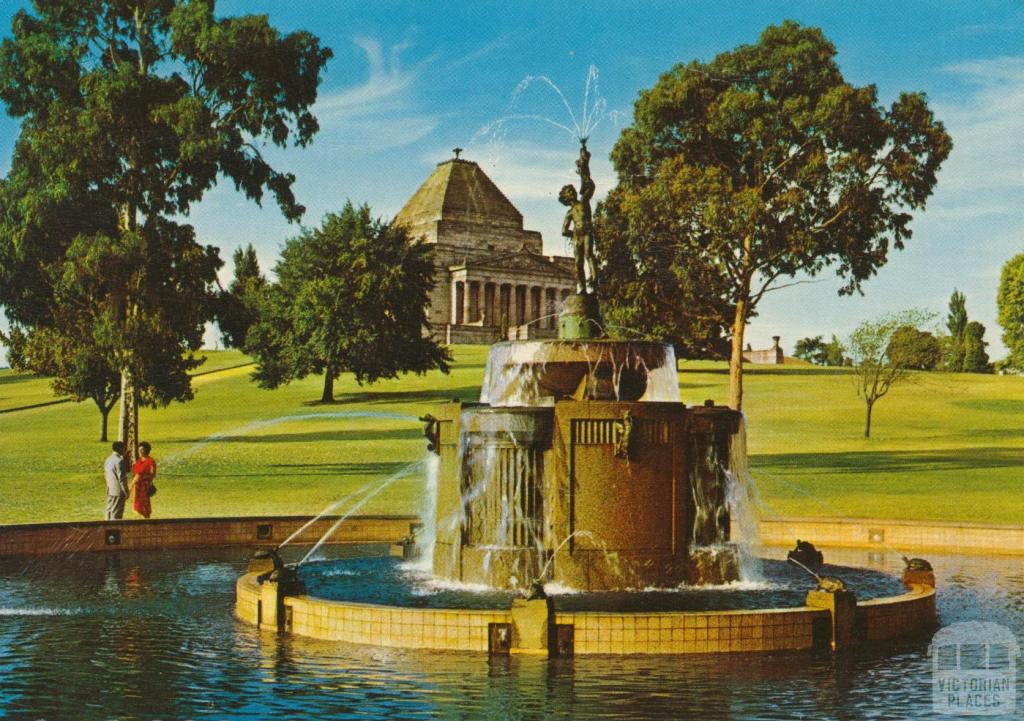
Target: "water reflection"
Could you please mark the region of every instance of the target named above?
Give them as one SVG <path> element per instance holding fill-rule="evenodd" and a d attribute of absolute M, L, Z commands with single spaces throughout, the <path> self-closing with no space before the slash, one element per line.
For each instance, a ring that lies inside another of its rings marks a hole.
<path fill-rule="evenodd" d="M 490 659 L 483 655 L 368 648 L 259 632 L 232 618 L 234 580 L 246 562 L 242 551 L 82 554 L 62 559 L 0 560 L 0 716 L 30 719 L 252 719 L 319 718 L 483 719 L 688 718 L 717 719 L 832 718 L 933 718 L 927 638 L 837 660 L 806 655 L 774 655 L 547 659 L 525 656 Z M 939 621 L 988 620 L 1008 626 L 1024 640 L 1024 571 L 1019 560 L 929 555 L 939 576 Z M 895 572 L 902 566 L 897 554 L 831 551 L 829 562 Z"/>

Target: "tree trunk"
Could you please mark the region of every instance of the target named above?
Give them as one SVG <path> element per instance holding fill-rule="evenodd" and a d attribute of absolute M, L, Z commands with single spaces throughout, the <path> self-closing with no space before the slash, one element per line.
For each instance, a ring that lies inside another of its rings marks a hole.
<path fill-rule="evenodd" d="M 730 387 L 729 406 L 736 410 L 742 410 L 743 390 L 743 348 L 748 302 L 746 289 L 745 288 L 736 304 L 732 333 L 731 355 L 729 367 Z"/>
<path fill-rule="evenodd" d="M 324 385 L 321 402 L 326 403 L 334 403 L 334 395 L 333 391 L 334 387 L 334 369 L 330 367 L 325 369 Z"/>
<path fill-rule="evenodd" d="M 100 442 L 108 442 L 108 420 L 110 411 L 113 405 L 109 406 L 100 405 L 99 408 L 101 416 L 101 429 Z"/>
<path fill-rule="evenodd" d="M 121 376 L 120 412 L 118 437 L 125 445 L 125 457 L 128 468 L 137 459 L 139 438 L 138 429 L 138 393 L 132 376 L 129 370 L 122 368 Z"/>
<path fill-rule="evenodd" d="M 864 434 L 864 438 L 870 438 L 871 423 L 873 406 L 874 401 L 866 401 L 866 420 Z"/>

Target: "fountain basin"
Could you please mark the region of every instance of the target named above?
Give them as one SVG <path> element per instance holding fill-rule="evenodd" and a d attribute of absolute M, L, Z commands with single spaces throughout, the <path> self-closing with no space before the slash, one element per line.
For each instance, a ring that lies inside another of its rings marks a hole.
<path fill-rule="evenodd" d="M 515 645 L 516 604 L 539 604 L 547 607 L 546 652 L 551 655 L 604 654 L 670 654 L 826 650 L 831 642 L 832 618 L 828 610 L 799 603 L 808 584 L 805 575 L 780 563 L 767 562 L 768 577 L 777 579 L 764 588 L 737 586 L 720 588 L 646 592 L 558 593 L 544 600 L 524 602 L 492 590 L 440 589 L 427 583 L 418 591 L 406 575 L 396 588 L 387 579 L 402 579 L 408 568 L 391 559 L 364 559 L 303 569 L 305 582 L 314 593 L 333 593 L 343 600 L 332 600 L 309 594 L 280 598 L 282 613 L 271 618 L 266 613 L 267 584 L 259 585 L 254 574 L 243 575 L 236 585 L 236 616 L 250 623 L 321 639 L 389 647 L 446 649 L 501 654 L 519 651 Z M 912 583 L 904 593 L 898 593 L 895 579 L 873 572 L 850 568 L 834 569 L 866 595 L 895 593 L 860 601 L 855 609 L 853 645 L 914 635 L 934 628 L 934 587 Z M 787 607 L 751 608 L 761 602 L 788 602 L 795 604 Z M 461 607 L 433 607 L 442 598 L 459 603 Z M 348 580 L 332 586 L 331 578 Z M 390 598 L 392 603 L 365 602 Z"/>
<path fill-rule="evenodd" d="M 679 403 L 676 356 L 671 345 L 657 342 L 592 339 L 593 340 L 515 341 L 497 343 L 490 348 L 480 399 L 482 403 L 494 406 L 553 406 L 557 400 L 613 400 Z"/>

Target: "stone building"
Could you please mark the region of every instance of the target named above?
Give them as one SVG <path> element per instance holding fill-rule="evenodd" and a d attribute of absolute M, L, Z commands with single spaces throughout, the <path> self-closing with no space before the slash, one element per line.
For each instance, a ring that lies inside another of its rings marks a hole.
<path fill-rule="evenodd" d="M 781 336 L 772 336 L 773 344 L 772 348 L 768 349 L 753 350 L 749 343 L 743 354 L 744 360 L 753 364 L 768 364 L 779 365 L 784 364 L 784 353 L 780 345 Z"/>
<path fill-rule="evenodd" d="M 504 333 L 511 339 L 556 337 L 557 333 L 557 312 L 561 303 L 574 289 L 573 258 L 544 255 L 541 233 L 523 229 L 523 216 L 475 162 L 459 158 L 460 149 L 456 149 L 456 157 L 440 163 L 395 217 L 394 222 L 405 226 L 411 238 L 434 245 L 435 279 L 428 315 L 431 333 L 444 343 L 491 343 Z"/>

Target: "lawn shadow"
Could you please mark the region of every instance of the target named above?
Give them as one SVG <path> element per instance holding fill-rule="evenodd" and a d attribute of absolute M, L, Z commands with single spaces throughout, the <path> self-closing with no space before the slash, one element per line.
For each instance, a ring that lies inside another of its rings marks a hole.
<path fill-rule="evenodd" d="M 11 373 L 0 374 L 0 385 L 12 385 L 18 383 L 47 378 L 45 376 L 28 373 L 21 373 L 15 372 Z"/>
<path fill-rule="evenodd" d="M 474 402 L 479 400 L 480 385 L 473 385 L 454 388 L 429 390 L 403 391 L 364 391 L 339 395 L 332 403 L 326 403 L 320 400 L 303 402 L 303 406 L 332 406 L 394 404 L 409 403 L 442 403 L 456 399 L 462 402 Z"/>
<path fill-rule="evenodd" d="M 1012 399 L 1001 399 L 989 398 L 987 399 L 963 399 L 950 401 L 950 404 L 959 408 L 984 412 L 989 412 L 1003 414 L 1020 414 L 1024 413 L 1024 402 Z"/>
<path fill-rule="evenodd" d="M 751 367 L 744 365 L 743 375 L 786 375 L 801 376 L 805 375 L 826 376 L 832 375 L 839 376 L 847 376 L 855 374 L 853 368 L 811 366 L 807 367 L 765 366 Z M 682 374 L 706 374 L 729 375 L 729 368 L 691 368 L 681 367 L 678 372 Z"/>
<path fill-rule="evenodd" d="M 222 472 L 217 469 L 207 469 L 206 481 L 231 478 L 266 478 L 273 479 L 295 477 L 353 476 L 358 477 L 376 477 L 385 478 L 407 467 L 410 462 L 394 461 L 395 462 L 335 463 L 291 463 L 269 464 L 255 468 L 250 472 Z M 176 470 L 161 472 L 164 477 L 182 477 L 190 475 L 189 471 L 174 469 Z"/>
<path fill-rule="evenodd" d="M 889 451 L 867 452 L 766 454 L 751 455 L 750 460 L 755 473 L 759 464 L 775 472 L 796 471 L 807 472 L 818 471 L 829 474 L 862 474 L 866 472 L 937 471 L 948 471 L 990 468 L 1018 467 L 1024 455 L 1024 449 L 1017 447 L 989 446 L 985 447 L 934 449 L 926 451 Z"/>
<path fill-rule="evenodd" d="M 340 463 L 298 463 L 268 464 L 267 468 L 285 469 L 283 475 L 302 476 L 372 476 L 387 477 L 407 467 L 409 462 L 394 461 L 390 462 Z"/>
<path fill-rule="evenodd" d="M 216 438 L 213 443 L 255 443 L 323 442 L 373 441 L 378 440 L 410 440 L 424 437 L 420 423 L 412 420 L 410 428 L 392 429 L 340 429 L 321 431 L 224 436 Z M 208 438 L 174 439 L 172 441 L 190 444 L 210 441 L 209 437 Z"/>

